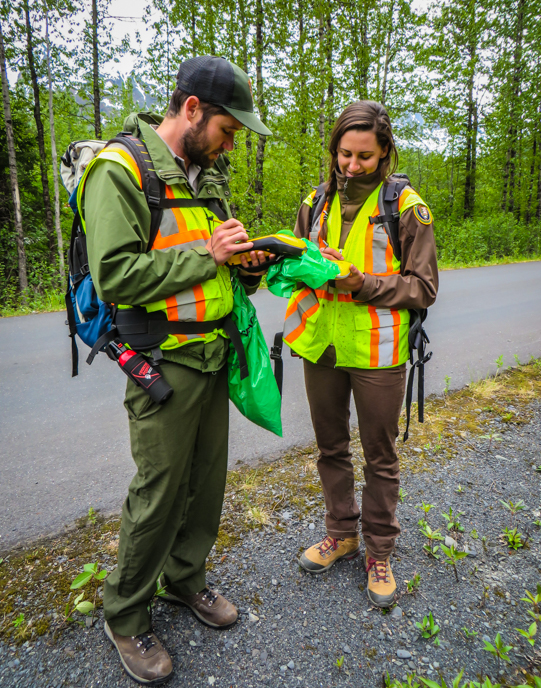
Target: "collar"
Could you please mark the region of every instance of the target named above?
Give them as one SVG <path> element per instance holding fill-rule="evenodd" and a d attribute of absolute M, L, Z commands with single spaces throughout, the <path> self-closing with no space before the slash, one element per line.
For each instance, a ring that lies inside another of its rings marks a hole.
<path fill-rule="evenodd" d="M 337 187 L 341 200 L 344 199 L 349 203 L 363 203 L 374 190 L 381 183 L 381 175 L 379 169 L 368 175 L 361 175 L 353 177 L 348 177 L 342 173 L 338 168 L 336 171 Z"/>

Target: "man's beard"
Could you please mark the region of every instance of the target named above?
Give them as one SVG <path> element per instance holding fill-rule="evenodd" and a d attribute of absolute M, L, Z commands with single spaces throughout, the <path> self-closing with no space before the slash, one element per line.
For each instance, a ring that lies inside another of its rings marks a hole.
<path fill-rule="evenodd" d="M 209 157 L 214 153 L 219 153 L 219 151 L 208 151 L 208 138 L 206 128 L 206 123 L 202 120 L 193 128 L 188 129 L 183 135 L 180 140 L 181 149 L 190 162 L 199 166 L 204 169 L 212 167 L 215 161 Z"/>

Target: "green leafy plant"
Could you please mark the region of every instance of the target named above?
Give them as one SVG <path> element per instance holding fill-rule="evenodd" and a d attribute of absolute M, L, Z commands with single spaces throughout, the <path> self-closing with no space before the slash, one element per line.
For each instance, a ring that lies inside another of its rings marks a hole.
<path fill-rule="evenodd" d="M 476 529 L 472 529 L 470 533 L 470 535 L 473 539 L 477 540 L 479 537 L 478 533 L 477 533 Z"/>
<path fill-rule="evenodd" d="M 428 616 L 424 616 L 423 621 L 421 622 L 416 622 L 415 624 L 420 631 L 423 638 L 430 639 L 435 638 L 440 631 L 440 627 L 436 625 L 431 611 Z"/>
<path fill-rule="evenodd" d="M 422 677 L 420 679 L 423 683 L 423 684 L 429 688 L 467 688 L 468 682 L 462 684 L 462 687 L 460 684 L 464 671 L 465 670 L 461 670 L 459 674 L 453 680 L 451 684 L 448 684 L 442 676 L 441 679 L 441 684 L 433 680 Z"/>
<path fill-rule="evenodd" d="M 399 498 L 401 502 L 402 503 L 403 503 L 406 496 L 408 496 L 408 493 L 404 491 L 402 487 L 400 487 L 399 490 Z"/>
<path fill-rule="evenodd" d="M 476 637 L 478 635 L 478 631 L 470 630 L 465 626 L 461 629 L 467 639 Z"/>
<path fill-rule="evenodd" d="M 499 434 L 491 430 L 490 433 L 478 436 L 482 439 L 488 439 L 489 441 L 489 450 L 490 450 L 492 446 L 492 442 L 501 442 L 504 438 Z"/>
<path fill-rule="evenodd" d="M 464 512 L 453 513 L 451 506 L 449 509 L 449 513 L 442 513 L 443 518 L 447 521 L 447 528 L 449 531 L 464 532 L 464 528 L 461 524 L 459 520 L 459 516 L 464 515 Z"/>
<path fill-rule="evenodd" d="M 529 684 L 523 684 L 513 687 L 516 688 L 533 688 L 541 688 L 541 677 L 531 675 L 527 678 L 533 682 Z"/>
<path fill-rule="evenodd" d="M 69 613 L 69 601 L 66 609 L 65 617 L 66 621 L 72 621 L 71 615 L 74 611 L 78 611 L 84 614 L 92 613 L 91 626 L 94 622 L 94 617 L 96 606 L 96 600 L 99 587 L 108 575 L 106 570 L 100 568 L 98 563 L 88 563 L 83 566 L 83 571 L 75 578 L 71 584 L 70 589 L 75 590 L 82 588 L 92 581 L 94 584 L 94 596 L 92 602 L 83 600 L 84 596 L 84 592 L 73 602 L 73 609 Z"/>
<path fill-rule="evenodd" d="M 406 681 L 403 682 L 396 678 L 391 680 L 388 671 L 385 680 L 385 688 L 421 688 L 421 684 L 418 683 L 415 674 L 407 674 Z"/>
<path fill-rule="evenodd" d="M 467 684 L 467 688 L 501 688 L 501 683 L 492 683 L 489 677 L 486 677 L 482 683 L 473 681 L 471 681 Z M 463 687 L 466 688 L 466 686 Z"/>
<path fill-rule="evenodd" d="M 511 645 L 506 645 L 502 639 L 499 631 L 496 636 L 493 644 L 488 641 L 483 641 L 485 644 L 484 650 L 492 654 L 501 662 L 502 660 L 506 662 L 510 663 L 511 661 L 508 654 L 512 647 Z"/>
<path fill-rule="evenodd" d="M 496 359 L 495 360 L 496 365 L 497 367 L 496 376 L 498 375 L 500 371 L 504 364 L 503 361 L 503 354 Z"/>
<path fill-rule="evenodd" d="M 460 494 L 464 492 L 465 491 L 463 487 L 459 484 L 455 490 L 455 492 Z"/>
<path fill-rule="evenodd" d="M 425 520 L 428 515 L 429 511 L 433 508 L 434 508 L 434 505 L 429 503 L 424 503 L 426 502 L 422 501 L 421 505 L 417 505 L 416 509 L 417 508 L 421 509 L 424 513 L 425 517 Z"/>
<path fill-rule="evenodd" d="M 20 613 L 14 621 L 12 622 L 15 629 L 17 629 L 23 624 L 25 620 L 25 616 L 24 613 Z"/>
<path fill-rule="evenodd" d="M 526 590 L 525 593 L 526 597 L 520 599 L 533 607 L 528 610 L 528 614 L 537 622 L 541 622 L 541 584 L 537 584 L 537 590 L 535 595 Z"/>
<path fill-rule="evenodd" d="M 418 525 L 421 530 L 427 526 L 428 524 L 427 520 L 423 517 L 421 517 L 418 522 Z"/>
<path fill-rule="evenodd" d="M 344 663 L 344 655 L 342 655 L 342 656 L 336 659 L 335 664 L 339 671 L 341 670 Z"/>
<path fill-rule="evenodd" d="M 96 521 L 96 512 L 92 506 L 91 506 L 88 511 L 87 518 L 89 523 L 93 525 L 95 525 Z"/>
<path fill-rule="evenodd" d="M 506 542 L 507 546 L 511 548 L 516 551 L 524 546 L 523 537 L 518 531 L 517 533 L 517 528 L 510 529 L 506 527 L 503 532 L 502 536 Z"/>
<path fill-rule="evenodd" d="M 540 465 L 536 467 L 535 470 L 537 472 L 541 473 L 541 465 Z"/>
<path fill-rule="evenodd" d="M 532 522 L 536 527 L 541 528 L 541 519 L 537 519 Z"/>
<path fill-rule="evenodd" d="M 520 362 L 518 354 L 514 354 L 514 359 L 518 367 L 522 366 L 521 362 Z"/>
<path fill-rule="evenodd" d="M 515 503 L 510 500 L 507 502 L 503 500 L 499 500 L 502 505 L 508 510 L 509 510 L 514 517 L 519 511 L 526 509 L 526 506 L 521 498 Z"/>
<path fill-rule="evenodd" d="M 519 634 L 526 638 L 527 642 L 533 647 L 535 643 L 535 638 L 537 631 L 537 623 L 533 622 L 529 627 L 527 631 L 525 630 L 516 628 Z"/>
<path fill-rule="evenodd" d="M 452 378 L 448 375 L 446 375 L 444 379 L 445 381 L 445 386 L 443 392 L 444 395 L 447 395 L 449 391 L 451 379 Z"/>
<path fill-rule="evenodd" d="M 461 552 L 455 549 L 454 545 L 451 545 L 451 547 L 446 547 L 445 545 L 441 545 L 441 548 L 447 558 L 447 563 L 453 568 L 457 582 L 459 582 L 457 567 L 458 560 L 459 561 L 467 556 L 467 552 Z"/>
<path fill-rule="evenodd" d="M 76 610 L 77 611 L 85 615 L 87 615 L 94 611 L 94 603 L 84 599 L 85 594 L 84 591 L 75 597 L 72 602 L 69 598 L 64 611 L 64 622 L 66 623 L 75 621 L 72 616 Z M 81 621 L 76 621 L 81 625 L 83 625 Z"/>
<path fill-rule="evenodd" d="M 436 553 L 438 552 L 440 548 L 438 545 L 434 546 L 431 545 L 433 544 L 427 544 L 423 545 L 423 550 L 427 555 L 432 557 L 435 559 L 439 560 L 440 556 L 440 555 Z"/>
<path fill-rule="evenodd" d="M 415 573 L 413 577 L 409 580 L 405 581 L 407 588 L 407 593 L 415 595 L 418 590 L 420 586 L 420 582 L 421 578 L 420 574 Z"/>

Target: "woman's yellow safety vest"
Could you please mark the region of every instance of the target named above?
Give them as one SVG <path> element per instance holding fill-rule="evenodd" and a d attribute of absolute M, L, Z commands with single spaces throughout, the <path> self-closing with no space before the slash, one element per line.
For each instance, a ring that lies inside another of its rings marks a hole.
<path fill-rule="evenodd" d="M 224 266 L 217 266 L 217 276 L 167 298 L 153 303 L 140 304 L 149 313 L 163 310 L 169 321 L 203 322 L 217 320 L 229 314 L 233 307 L 233 294 L 229 269 Z M 164 208 L 159 229 L 150 250 L 166 251 L 170 249 L 189 250 L 198 247 L 205 247 L 215 227 L 222 222 L 206 206 L 192 208 Z M 134 158 L 122 145 L 114 143 L 105 148 L 88 166 L 78 188 L 78 200 L 79 208 L 86 179 L 94 164 L 101 160 L 108 160 L 122 165 L 134 176 L 141 190 L 143 185 L 139 168 Z M 229 337 L 222 329 L 216 329 L 210 333 L 192 334 L 170 334 L 159 347 L 163 349 L 173 349 L 195 341 L 214 341 L 219 335 Z M 188 199 L 192 198 L 185 184 L 165 184 L 165 197 L 169 199 Z M 133 306 L 118 305 L 119 309 L 133 308 Z M 81 220 L 84 228 L 84 220 L 81 214 Z"/>
<path fill-rule="evenodd" d="M 284 341 L 299 355 L 315 364 L 329 345 L 335 346 L 337 366 L 361 368 L 388 368 L 404 364 L 409 358 L 408 336 L 409 326 L 409 313 L 407 309 L 388 309 L 353 301 L 351 292 L 338 291 L 333 281 L 315 290 L 305 287 L 294 292 L 289 300 L 284 326 Z M 378 216 L 383 209 L 378 209 L 378 195 L 381 187 L 381 183 L 372 193 L 361 208 L 348 235 L 342 253 L 345 260 L 353 263 L 361 272 L 378 276 L 385 276 L 400 273 L 401 264 L 394 254 L 388 235 L 381 224 L 373 225 L 369 218 Z M 330 247 L 338 249 L 341 233 L 341 212 L 339 196 L 335 193 L 327 219 L 327 242 Z M 399 214 L 413 206 L 424 203 L 417 193 L 407 186 L 402 192 L 399 201 Z M 310 238 L 323 246 L 319 234 Z M 304 201 L 311 206 L 313 193 Z M 321 214 L 321 227 L 327 208 Z"/>

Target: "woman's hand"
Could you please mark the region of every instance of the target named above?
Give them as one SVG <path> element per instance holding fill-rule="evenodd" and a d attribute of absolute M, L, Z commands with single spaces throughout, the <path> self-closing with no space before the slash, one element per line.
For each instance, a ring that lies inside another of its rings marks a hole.
<path fill-rule="evenodd" d="M 250 251 L 250 261 L 249 263 L 245 255 L 240 256 L 241 263 L 244 268 L 248 268 L 260 266 L 262 267 L 266 265 L 261 271 L 255 272 L 248 272 L 239 267 L 239 274 L 246 276 L 262 276 L 267 271 L 269 267 L 268 263 L 275 258 L 275 254 L 269 254 L 268 259 L 263 251 Z"/>
<path fill-rule="evenodd" d="M 359 291 L 363 285 L 365 279 L 364 274 L 357 269 L 354 265 L 351 265 L 350 270 L 350 275 L 346 278 L 339 280 L 335 281 L 336 288 L 342 291 L 350 291 L 354 293 Z"/>
<path fill-rule="evenodd" d="M 320 250 L 321 254 L 326 258 L 331 261 L 344 260 L 342 253 L 338 250 L 337 250 L 328 246 Z"/>

